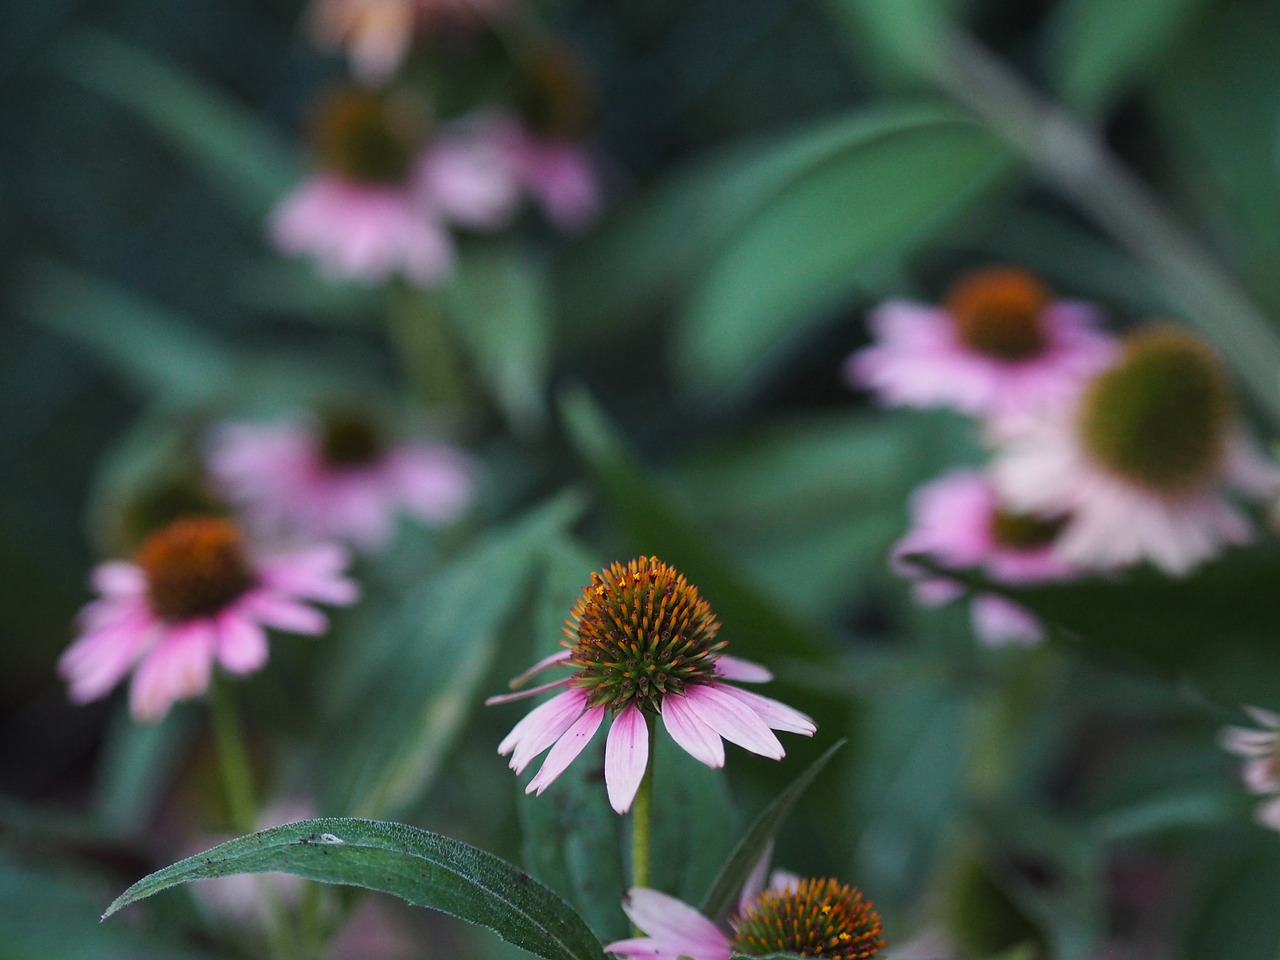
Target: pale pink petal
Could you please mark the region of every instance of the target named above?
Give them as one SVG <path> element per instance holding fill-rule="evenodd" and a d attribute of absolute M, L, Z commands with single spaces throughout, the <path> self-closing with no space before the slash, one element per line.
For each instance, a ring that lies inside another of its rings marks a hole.
<path fill-rule="evenodd" d="M 606 742 L 605 759 L 605 780 L 610 804 L 619 815 L 628 812 L 648 765 L 649 748 L 647 725 L 643 712 L 633 704 L 629 704 L 615 718 L 610 727 Z"/>
<path fill-rule="evenodd" d="M 1248 792 L 1255 794 L 1269 794 L 1280 792 L 1280 770 L 1275 756 L 1269 756 L 1251 760 L 1245 764 L 1242 770 L 1242 780 Z"/>
<path fill-rule="evenodd" d="M 662 705 L 662 716 L 664 727 L 678 746 L 697 760 L 712 768 L 724 767 L 725 757 L 722 739 L 716 732 L 699 718 L 683 696 L 672 694 L 664 697 Z"/>
<path fill-rule="evenodd" d="M 162 719 L 174 702 L 199 695 L 207 689 L 210 679 L 215 647 L 215 636 L 212 624 L 204 619 L 170 627 L 166 634 L 142 660 L 135 671 L 130 690 L 131 711 L 136 719 L 147 722 Z"/>
<path fill-rule="evenodd" d="M 361 593 L 358 584 L 341 574 L 351 562 L 347 551 L 336 544 L 323 544 L 300 551 L 272 558 L 259 563 L 258 576 L 261 583 L 279 592 L 324 603 L 343 605 L 354 603 Z"/>
<path fill-rule="evenodd" d="M 693 960 L 701 960 L 703 958 L 695 957 L 680 945 L 666 945 L 647 937 L 637 937 L 610 943 L 603 948 L 607 953 L 636 960 L 677 960 L 681 957 L 689 957 Z"/>
<path fill-rule="evenodd" d="M 521 687 L 529 678 L 546 669 L 563 663 L 571 657 L 573 652 L 571 649 L 565 648 L 540 660 L 531 667 L 509 681 L 509 686 L 513 689 Z"/>
<path fill-rule="evenodd" d="M 623 910 L 634 925 L 660 944 L 689 946 L 689 955 L 701 959 L 714 956 L 729 957 L 730 947 L 728 939 L 712 922 L 693 908 L 673 897 L 648 888 L 631 887 L 623 900 Z"/>
<path fill-rule="evenodd" d="M 259 669 L 267 662 L 268 656 L 267 638 L 263 627 L 234 608 L 220 614 L 216 620 L 217 638 L 217 658 L 224 668 L 233 673 L 248 674 Z"/>
<path fill-rule="evenodd" d="M 724 738 L 754 753 L 774 759 L 781 759 L 785 754 L 785 750 L 769 728 L 752 710 L 713 684 L 690 686 L 685 694 L 688 704 L 699 718 Z"/>
<path fill-rule="evenodd" d="M 766 668 L 752 661 L 725 654 L 721 654 L 716 660 L 716 670 L 717 674 L 727 679 L 739 682 L 759 683 L 768 682 L 773 679 L 773 674 Z"/>
<path fill-rule="evenodd" d="M 1280 714 L 1263 708 L 1251 705 L 1246 705 L 1242 708 L 1254 721 L 1272 730 L 1280 730 Z"/>
<path fill-rule="evenodd" d="M 770 875 L 769 889 L 773 892 L 778 893 L 792 892 L 797 890 L 802 880 L 801 875 L 785 870 L 779 869 L 773 871 Z"/>
<path fill-rule="evenodd" d="M 519 199 L 519 181 L 510 154 L 482 130 L 463 127 L 437 138 L 423 159 L 419 174 L 419 185 L 424 201 L 439 209 L 444 215 L 467 227 L 491 230 L 505 226 L 514 215 Z"/>
<path fill-rule="evenodd" d="M 526 788 L 526 792 L 536 792 L 539 796 L 552 783 L 585 748 L 597 730 L 603 718 L 606 708 L 602 706 L 588 708 L 556 742 L 544 761 L 542 766 Z"/>
<path fill-rule="evenodd" d="M 462 516 L 474 497 L 477 471 L 474 461 L 459 449 L 442 444 L 412 444 L 395 451 L 388 458 L 388 468 L 399 499 L 410 514 L 424 522 L 438 524 L 450 523 Z"/>
<path fill-rule="evenodd" d="M 93 572 L 90 580 L 95 590 L 107 597 L 126 597 L 139 595 L 145 592 L 147 588 L 146 575 L 140 567 L 133 563 L 122 561 L 112 561 L 98 565 Z"/>
<path fill-rule="evenodd" d="M 780 702 L 753 692 L 739 689 L 727 684 L 718 685 L 717 689 L 745 704 L 771 729 L 796 733 L 811 737 L 816 731 L 816 725 L 810 717 Z"/>
<path fill-rule="evenodd" d="M 485 706 L 491 706 L 530 698 L 547 691 L 563 687 L 571 683 L 573 679 L 572 675 L 563 678 L 526 689 L 507 694 L 491 696 L 485 700 Z"/>
<path fill-rule="evenodd" d="M 741 891 L 738 904 L 738 912 L 740 916 L 747 911 L 764 889 L 768 866 L 772 858 L 774 846 L 772 837 L 767 843 L 763 853 L 754 866 L 748 876 Z"/>
<path fill-rule="evenodd" d="M 1220 735 L 1220 743 L 1223 748 L 1236 755 L 1247 757 L 1256 757 L 1271 754 L 1277 747 L 1277 733 L 1272 730 L 1256 730 L 1251 728 L 1229 727 L 1224 729 Z"/>
<path fill-rule="evenodd" d="M 1255 813 L 1257 821 L 1262 825 L 1274 830 L 1280 830 L 1280 796 L 1258 807 Z"/>
<path fill-rule="evenodd" d="M 83 703 L 99 698 L 111 690 L 155 641 L 162 628 L 140 602 L 128 615 L 118 618 L 113 622 L 81 636 L 61 657 L 58 664 L 59 673 L 68 682 L 70 698 L 75 702 Z"/>
<path fill-rule="evenodd" d="M 561 693 L 535 708 L 522 718 L 498 746 L 499 755 L 513 754 L 510 766 L 519 774 L 531 760 L 558 740 L 582 714 L 586 707 L 586 692 L 579 687 Z"/>
<path fill-rule="evenodd" d="M 262 589 L 255 589 L 244 595 L 239 602 L 239 606 L 250 613 L 267 626 L 290 632 L 311 635 L 319 635 L 327 628 L 327 618 L 317 610 L 280 593 Z"/>
<path fill-rule="evenodd" d="M 993 647 L 1006 646 L 1031 647 L 1044 640 L 1044 629 L 1037 617 L 1026 608 L 1001 596 L 990 594 L 985 594 L 974 598 L 971 609 L 972 624 L 976 634 L 983 642 Z"/>

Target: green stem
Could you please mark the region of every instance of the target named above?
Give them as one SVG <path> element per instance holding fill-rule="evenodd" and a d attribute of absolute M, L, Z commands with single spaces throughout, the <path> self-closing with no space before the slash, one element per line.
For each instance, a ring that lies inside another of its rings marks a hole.
<path fill-rule="evenodd" d="M 259 812 L 253 785 L 253 777 L 247 747 L 230 690 L 222 679 L 216 675 L 211 682 L 214 731 L 228 807 L 234 829 L 242 835 L 256 831 Z M 259 879 L 258 885 L 260 911 L 272 956 L 281 960 L 288 960 L 298 955 L 284 906 L 268 883 Z"/>
<path fill-rule="evenodd" d="M 638 887 L 650 887 L 651 880 L 652 803 L 655 747 L 654 738 L 654 717 L 646 714 L 646 722 L 649 748 L 645 771 L 633 802 L 632 813 L 632 885 Z"/>
<path fill-rule="evenodd" d="M 1093 131 L 1061 107 L 1039 95 L 983 47 L 963 33 L 952 33 L 931 65 L 934 81 L 966 107 L 1125 246 L 1167 291 L 1172 304 L 1185 313 L 1184 319 L 1227 355 L 1258 402 L 1276 423 L 1280 423 L 1280 399 L 1276 371 L 1280 369 L 1280 342 L 1269 322 L 1236 283 L 1163 207 L 1157 196 L 1115 157 Z"/>

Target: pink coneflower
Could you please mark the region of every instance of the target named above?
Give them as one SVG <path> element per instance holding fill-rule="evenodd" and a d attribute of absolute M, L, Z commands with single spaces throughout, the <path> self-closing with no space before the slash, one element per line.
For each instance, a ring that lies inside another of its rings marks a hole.
<path fill-rule="evenodd" d="M 212 435 L 208 457 L 210 473 L 226 498 L 242 507 L 250 525 L 266 534 L 304 540 L 341 540 L 365 550 L 376 550 L 390 541 L 396 515 L 402 511 L 428 524 L 446 524 L 458 518 L 470 503 L 475 486 L 475 465 L 462 451 L 448 445 L 417 442 L 388 442 L 370 420 L 344 413 L 315 421 L 225 424 Z"/>
<path fill-rule="evenodd" d="M 314 34 L 319 45 L 326 48 L 344 50 L 350 59 L 354 74 L 364 83 L 379 84 L 386 82 L 397 70 L 418 34 L 428 34 L 438 30 L 470 30 L 501 17 L 512 8 L 511 0 L 315 0 L 312 10 Z"/>
<path fill-rule="evenodd" d="M 962 585 L 912 564 L 908 558 L 916 554 L 928 555 L 944 567 L 960 570 L 977 568 L 994 582 L 1012 585 L 1071 579 L 1080 571 L 1056 553 L 1053 545 L 1067 518 L 1014 513 L 1002 507 L 990 478 L 980 471 L 958 469 L 918 489 L 912 499 L 912 528 L 892 550 L 897 570 L 916 579 L 915 594 L 921 602 L 932 605 L 950 601 L 964 592 Z M 991 593 L 975 596 L 971 611 L 975 633 L 989 645 L 1035 644 L 1043 638 L 1043 630 L 1036 617 L 1019 604 Z"/>
<path fill-rule="evenodd" d="M 436 285 L 451 273 L 455 249 L 448 228 L 449 222 L 486 230 L 504 225 L 514 212 L 520 188 L 506 152 L 487 138 L 473 135 L 465 124 L 434 139 L 428 137 L 430 125 L 422 104 L 410 97 L 346 90 L 331 96 L 318 117 L 313 137 L 321 171 L 304 182 L 273 211 L 270 227 L 273 242 L 283 254 L 311 256 L 322 270 L 337 278 L 373 284 L 400 275 L 420 286 Z"/>
<path fill-rule="evenodd" d="M 233 674 L 249 674 L 263 667 L 268 655 L 265 627 L 316 636 L 328 626 L 325 616 L 304 601 L 349 605 L 358 597 L 357 585 L 342 575 L 348 558 L 342 548 L 326 544 L 269 557 L 252 556 L 236 523 L 222 517 L 192 516 L 178 520 L 152 534 L 140 548 L 133 562 L 111 561 L 94 570 L 93 585 L 103 595 L 83 609 L 79 619 L 81 635 L 59 660 L 59 671 L 69 684 L 71 699 L 81 703 L 102 697 L 133 669 L 130 697 L 131 712 L 138 720 L 153 721 L 163 717 L 174 702 L 200 695 L 207 689 L 215 662 Z"/>
<path fill-rule="evenodd" d="M 510 765 L 518 774 L 547 747 L 552 749 L 525 791 L 541 794 L 584 749 L 608 714 L 613 715 L 605 750 L 605 780 L 611 805 L 619 814 L 628 811 L 649 761 L 649 728 L 657 715 L 676 744 L 708 767 L 724 766 L 723 738 L 760 755 L 780 760 L 785 752 L 773 729 L 812 735 L 816 728 L 808 716 L 771 699 L 738 688 L 725 681 L 764 682 L 772 677 L 762 666 L 722 653 L 726 641 L 715 641 L 720 624 L 699 592 L 671 567 L 654 558 L 640 558 L 593 574 L 565 624 L 566 650 L 544 659 L 512 683 L 517 684 L 543 669 L 564 664 L 576 669 L 572 675 L 527 691 L 490 698 L 489 705 L 527 697 L 548 689 L 566 688 L 523 718 L 498 747 L 500 755 L 512 754 Z"/>
<path fill-rule="evenodd" d="M 607 944 L 605 951 L 633 960 L 727 960 L 734 955 L 762 956 L 781 953 L 841 960 L 868 960 L 884 949 L 881 920 L 876 910 L 857 888 L 831 879 L 804 879 L 788 876 L 767 890 L 751 895 L 746 892 L 727 933 L 685 903 L 655 890 L 639 887 L 629 889 L 622 907 L 635 926 L 648 935 Z"/>
<path fill-rule="evenodd" d="M 1097 329 L 1098 311 L 1087 303 L 1053 299 L 1036 277 L 1015 268 L 996 267 L 964 276 L 949 292 L 942 307 L 903 301 L 888 301 L 873 312 L 869 320 L 877 342 L 851 355 L 844 368 L 849 383 L 872 390 L 884 404 L 920 407 L 946 407 L 984 418 L 1016 417 L 1062 400 L 1076 383 L 1102 366 L 1114 354 L 1113 338 Z"/>
<path fill-rule="evenodd" d="M 1226 750 L 1247 760 L 1242 770 L 1243 782 L 1250 793 L 1267 796 L 1271 798 L 1257 809 L 1255 816 L 1259 823 L 1272 829 L 1280 830 L 1280 714 L 1253 706 L 1245 706 L 1245 712 L 1264 729 L 1228 727 L 1222 732 L 1221 743 Z"/>
<path fill-rule="evenodd" d="M 1280 490 L 1280 470 L 1264 460 L 1234 422 L 1232 384 L 1218 359 L 1203 342 L 1177 327 L 1157 326 L 1129 335 L 1117 360 L 1078 389 L 1069 402 L 1029 423 L 998 455 L 992 470 L 998 491 L 1013 510 L 1070 517 L 1054 549 L 1064 558 L 1083 567 L 1112 569 L 1148 560 L 1170 574 L 1183 575 L 1227 546 L 1251 540 L 1252 525 L 1226 497 L 1227 487 L 1261 498 Z"/>

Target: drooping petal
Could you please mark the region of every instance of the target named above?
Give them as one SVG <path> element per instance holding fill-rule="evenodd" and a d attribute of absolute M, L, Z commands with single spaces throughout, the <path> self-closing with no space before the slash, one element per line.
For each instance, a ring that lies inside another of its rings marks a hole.
<path fill-rule="evenodd" d="M 215 637 L 212 622 L 205 620 L 196 620 L 172 628 L 143 659 L 135 672 L 130 689 L 130 706 L 134 717 L 142 721 L 156 721 L 164 716 L 174 702 L 199 695 L 208 687 L 214 653 Z"/>
<path fill-rule="evenodd" d="M 724 767 L 725 760 L 722 738 L 696 715 L 687 702 L 687 697 L 672 694 L 663 698 L 662 715 L 664 727 L 678 746 L 701 763 L 713 768 Z"/>
<path fill-rule="evenodd" d="M 816 731 L 816 725 L 810 717 L 776 700 L 723 683 L 716 688 L 745 704 L 771 729 L 796 733 L 811 737 Z"/>
<path fill-rule="evenodd" d="M 716 661 L 717 673 L 724 678 L 740 682 L 761 683 L 773 680 L 773 674 L 766 668 L 752 661 L 725 654 L 721 654 Z"/>
<path fill-rule="evenodd" d="M 553 681 L 530 688 L 516 691 L 512 693 L 497 695 L 487 698 L 484 702 L 487 707 L 530 698 L 547 691 L 565 686 L 572 682 L 573 676 L 567 676 L 555 681 Z"/>
<path fill-rule="evenodd" d="M 727 959 L 731 952 L 728 938 L 713 922 L 682 901 L 658 891 L 634 886 L 628 890 L 622 904 L 624 911 L 635 926 L 659 944 L 685 948 L 683 952 L 699 960 L 710 960 L 717 957 Z"/>
<path fill-rule="evenodd" d="M 1251 705 L 1247 705 L 1242 709 L 1256 722 L 1274 731 L 1280 729 L 1280 714 L 1263 708 Z"/>
<path fill-rule="evenodd" d="M 260 669 L 268 660 L 268 649 L 265 631 L 261 625 L 233 608 L 222 613 L 217 619 L 217 658 L 224 668 L 233 673 L 246 674 Z"/>
<path fill-rule="evenodd" d="M 267 589 L 255 589 L 244 595 L 239 603 L 266 626 L 290 632 L 313 635 L 323 633 L 327 625 L 327 618 L 319 611 L 287 596 Z"/>
<path fill-rule="evenodd" d="M 605 780 L 611 806 L 619 814 L 625 814 L 629 809 L 647 768 L 649 752 L 647 724 L 642 711 L 633 704 L 629 704 L 615 718 L 610 727 L 606 743 L 605 762 Z"/>
<path fill-rule="evenodd" d="M 581 715 L 585 708 L 586 694 L 582 689 L 571 689 L 560 694 L 535 708 L 520 720 L 498 747 L 498 753 L 503 756 L 514 751 L 510 766 L 518 773 L 522 772 L 528 762 L 557 741 Z"/>
<path fill-rule="evenodd" d="M 91 583 L 98 592 L 108 597 L 141 595 L 146 589 L 146 576 L 143 570 L 136 564 L 124 561 L 113 561 L 100 564 L 95 568 L 91 576 Z"/>
<path fill-rule="evenodd" d="M 539 795 L 553 782 L 584 749 L 597 730 L 603 718 L 606 709 L 603 705 L 587 709 L 556 742 L 538 772 L 526 787 L 526 793 L 535 792 Z"/>
<path fill-rule="evenodd" d="M 1276 797 L 1256 809 L 1255 816 L 1257 821 L 1264 826 L 1280 831 L 1280 797 Z"/>
<path fill-rule="evenodd" d="M 68 681 L 70 697 L 74 702 L 83 703 L 99 698 L 111 690 L 150 647 L 161 627 L 139 603 L 134 610 L 82 636 L 63 654 L 58 663 L 58 672 Z"/>
<path fill-rule="evenodd" d="M 772 837 L 766 844 L 764 851 L 747 877 L 740 895 L 738 905 L 738 916 L 745 914 L 750 907 L 764 890 L 768 867 L 773 855 L 774 843 Z"/>
<path fill-rule="evenodd" d="M 341 574 L 351 560 L 346 550 L 335 544 L 324 544 L 301 551 L 272 558 L 259 565 L 259 579 L 262 584 L 282 593 L 326 603 L 345 605 L 356 601 L 360 595 L 359 585 Z"/>
<path fill-rule="evenodd" d="M 686 700 L 698 717 L 724 738 L 754 753 L 774 759 L 781 759 L 785 754 L 784 748 L 765 723 L 748 707 L 713 684 L 691 686 L 687 691 Z"/>
<path fill-rule="evenodd" d="M 522 687 L 529 678 L 544 670 L 568 660 L 572 654 L 572 650 L 564 649 L 542 659 L 526 670 L 509 681 L 510 688 L 515 689 Z"/>

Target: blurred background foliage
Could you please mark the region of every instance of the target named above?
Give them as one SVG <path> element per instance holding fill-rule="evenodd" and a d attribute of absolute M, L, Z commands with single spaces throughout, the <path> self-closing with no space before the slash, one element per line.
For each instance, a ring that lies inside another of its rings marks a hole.
<path fill-rule="evenodd" d="M 884 563 L 915 485 L 979 454 L 970 425 L 944 415 L 880 412 L 840 383 L 840 361 L 865 341 L 864 310 L 889 294 L 931 299 L 959 269 L 994 259 L 1024 263 L 1069 295 L 1100 301 L 1119 327 L 1152 315 L 1176 315 L 1217 344 L 1250 392 L 1246 406 L 1264 432 L 1277 426 L 1280 293 L 1280 7 L 1266 0 L 970 0 L 556 0 L 541 13 L 578 46 L 597 82 L 612 211 L 573 241 L 468 239 L 459 272 L 437 303 L 326 282 L 267 250 L 262 220 L 307 166 L 299 135 L 311 97 L 344 68 L 309 45 L 295 0 L 49 2 L 0 6 L 0 272 L 6 316 L 0 327 L 0 632 L 0 952 L 12 957 L 204 957 L 242 949 L 174 893 L 133 924 L 94 922 L 111 893 L 221 823 L 202 710 L 189 704 L 156 728 L 132 725 L 117 699 L 73 709 L 54 673 L 95 561 L 123 549 L 121 507 L 220 417 L 277 414 L 326 395 L 422 399 L 485 463 L 485 494 L 464 524 L 438 533 L 405 526 L 393 552 L 360 567 L 368 595 L 322 643 L 276 642 L 271 670 L 243 685 L 264 772 L 314 795 L 322 813 L 400 818 L 481 844 L 524 864 L 576 903 L 601 935 L 619 935 L 618 878 L 600 874 L 621 842 L 597 786 L 569 774 L 538 802 L 525 801 L 493 749 L 514 715 L 476 705 L 558 637 L 560 622 L 590 569 L 640 553 L 656 553 L 688 574 L 714 606 L 736 651 L 775 666 L 780 697 L 815 714 L 821 733 L 780 766 L 735 755 L 726 777 L 687 763 L 659 841 L 704 857 L 661 856 L 663 887 L 696 903 L 744 823 L 840 734 L 852 740 L 782 832 L 780 865 L 855 881 L 881 906 L 893 944 L 927 931 L 960 956 L 1084 957 L 1274 957 L 1280 942 L 1280 846 L 1255 825 L 1214 732 L 1245 701 L 1280 707 L 1274 546 L 1236 553 L 1185 583 L 1156 578 L 1029 592 L 1026 600 L 1064 629 L 1046 649 L 994 651 L 975 645 L 962 610 L 920 611 Z M 1058 177 L 1070 156 L 1043 157 L 950 86 L 940 49 L 957 23 L 1034 90 L 1058 101 L 1150 187 L 1202 257 L 1235 280 L 1243 307 L 1226 316 L 1191 309 L 1220 276 L 1185 285 Z M 431 950 L 493 955 L 497 942 L 433 918 Z M 443 310 L 447 350 L 422 310 Z M 462 387 L 441 389 L 442 352 Z"/>

